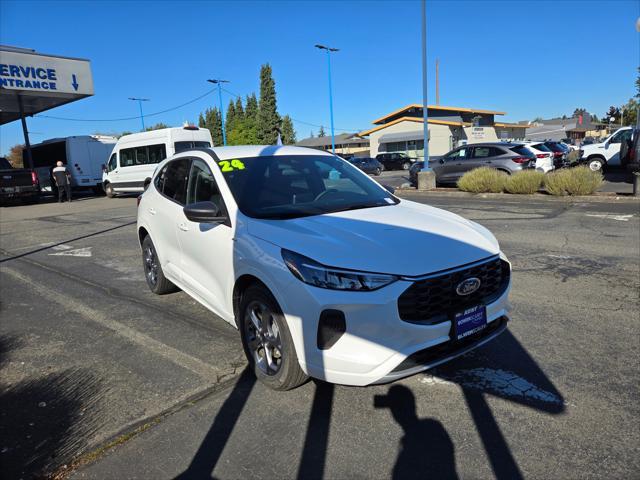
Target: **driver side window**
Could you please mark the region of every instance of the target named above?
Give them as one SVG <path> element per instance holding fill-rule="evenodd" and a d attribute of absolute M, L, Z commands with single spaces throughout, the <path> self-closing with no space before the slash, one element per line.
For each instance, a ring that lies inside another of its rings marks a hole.
<path fill-rule="evenodd" d="M 116 169 L 117 167 L 117 153 L 113 153 L 110 158 L 107 167 L 108 171 L 110 172 Z"/>
<path fill-rule="evenodd" d="M 186 203 L 190 204 L 198 202 L 210 201 L 214 203 L 221 211 L 225 211 L 223 200 L 214 177 L 206 162 L 200 159 L 194 159 L 192 163 L 187 190 L 187 198 Z"/>
<path fill-rule="evenodd" d="M 453 160 L 464 159 L 468 157 L 469 149 L 465 147 L 454 151 L 448 154 L 448 155 L 444 158 Z"/>

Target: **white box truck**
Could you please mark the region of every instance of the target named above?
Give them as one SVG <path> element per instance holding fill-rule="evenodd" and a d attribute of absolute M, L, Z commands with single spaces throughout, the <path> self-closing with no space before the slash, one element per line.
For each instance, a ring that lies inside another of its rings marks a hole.
<path fill-rule="evenodd" d="M 102 192 L 102 175 L 103 167 L 107 162 L 117 141 L 117 137 L 97 135 L 89 135 L 85 136 L 75 136 L 51 139 L 31 146 L 33 165 L 38 177 L 43 192 L 52 192 L 56 189 L 52 184 L 51 172 L 57 161 L 63 161 L 71 176 L 71 182 L 72 188 L 91 188 L 98 192 Z M 26 161 L 25 156 L 23 151 L 23 160 Z"/>

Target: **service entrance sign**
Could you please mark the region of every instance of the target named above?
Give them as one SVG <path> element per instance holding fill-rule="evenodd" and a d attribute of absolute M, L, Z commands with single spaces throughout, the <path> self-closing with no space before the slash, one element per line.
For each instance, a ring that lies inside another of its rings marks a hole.
<path fill-rule="evenodd" d="M 89 61 L 83 60 L 24 53 L 0 51 L 0 86 L 4 89 L 25 92 L 44 92 L 49 93 L 53 92 L 83 95 L 93 95 L 93 83 Z"/>
<path fill-rule="evenodd" d="M 0 124 L 18 120 L 94 94 L 94 87 L 89 60 L 40 54 L 33 50 L 3 46 L 0 46 Z"/>

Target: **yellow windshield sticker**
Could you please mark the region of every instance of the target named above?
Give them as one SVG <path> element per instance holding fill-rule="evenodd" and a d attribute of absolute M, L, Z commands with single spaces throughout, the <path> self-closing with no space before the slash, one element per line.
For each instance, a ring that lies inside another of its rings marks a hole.
<path fill-rule="evenodd" d="M 218 163 L 221 168 L 221 171 L 225 173 L 227 172 L 231 172 L 235 170 L 244 170 L 245 166 L 243 162 L 237 159 L 235 159 L 228 161 L 230 160 L 219 161 Z"/>

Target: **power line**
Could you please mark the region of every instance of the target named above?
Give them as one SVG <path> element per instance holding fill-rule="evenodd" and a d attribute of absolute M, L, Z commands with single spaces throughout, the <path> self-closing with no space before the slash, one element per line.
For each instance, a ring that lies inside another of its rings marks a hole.
<path fill-rule="evenodd" d="M 73 118 L 59 117 L 39 114 L 34 118 L 46 118 L 58 120 L 86 122 L 111 122 L 133 120 L 141 119 L 141 116 L 126 117 L 113 119 L 85 119 Z M 159 115 L 173 111 L 193 103 L 216 91 L 217 90 L 213 89 L 189 101 L 174 107 L 145 115 L 145 117 L 150 117 Z"/>
<path fill-rule="evenodd" d="M 294 122 L 302 124 L 319 128 L 322 127 L 323 129 L 326 125 L 319 125 L 300 120 L 290 117 Z M 337 128 L 336 126 L 335 130 L 339 130 L 345 132 L 358 132 L 362 130 L 363 129 L 349 129 Z M 228 90 L 224 88 L 222 88 L 222 90 L 231 95 L 237 98 L 242 98 L 242 96 Z"/>

